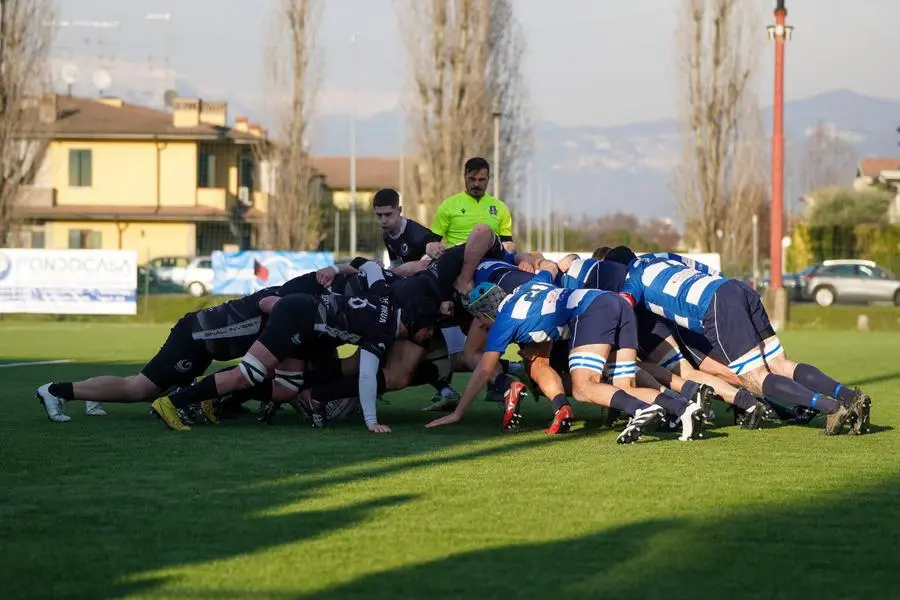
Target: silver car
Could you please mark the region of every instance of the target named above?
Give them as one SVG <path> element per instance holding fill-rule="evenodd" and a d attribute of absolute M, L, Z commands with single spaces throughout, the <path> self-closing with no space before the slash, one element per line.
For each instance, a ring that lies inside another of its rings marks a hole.
<path fill-rule="evenodd" d="M 837 302 L 865 302 L 888 301 L 900 306 L 900 278 L 877 266 L 875 262 L 867 260 L 844 259 L 846 260 L 829 260 L 812 265 L 800 273 L 802 280 L 804 298 L 814 301 L 821 306 L 829 306 Z"/>

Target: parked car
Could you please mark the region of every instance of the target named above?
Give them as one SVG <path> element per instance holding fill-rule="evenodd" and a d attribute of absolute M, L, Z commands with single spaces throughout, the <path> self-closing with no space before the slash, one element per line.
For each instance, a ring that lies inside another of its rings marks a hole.
<path fill-rule="evenodd" d="M 198 297 L 212 292 L 214 274 L 211 262 L 211 257 L 207 256 L 193 258 L 181 275 L 181 280 L 175 282 L 180 284 L 193 296 Z"/>
<path fill-rule="evenodd" d="M 801 273 L 803 284 L 803 297 L 814 301 L 821 306 L 829 306 L 837 302 L 860 302 L 889 301 L 900 306 L 900 278 L 877 266 L 875 262 L 867 260 L 842 259 L 840 260 L 828 260 L 811 265 Z"/>
<path fill-rule="evenodd" d="M 211 264 L 211 257 L 207 256 L 189 257 L 181 256 L 173 257 L 159 257 L 148 262 L 148 267 L 156 280 L 162 282 L 168 282 L 186 290 L 190 295 L 199 297 L 210 292 L 213 286 L 213 272 Z"/>
<path fill-rule="evenodd" d="M 803 299 L 802 291 L 803 289 L 803 276 L 807 269 L 798 273 L 785 272 L 782 276 L 782 283 L 783 287 L 788 293 L 791 300 L 795 301 Z M 770 275 L 767 270 L 760 279 L 759 285 L 757 289 L 761 292 L 770 286 Z"/>
<path fill-rule="evenodd" d="M 187 256 L 168 256 L 164 257 L 157 257 L 147 262 L 147 269 L 151 272 L 154 279 L 159 282 L 172 282 L 176 270 L 183 271 L 188 265 L 191 259 Z"/>

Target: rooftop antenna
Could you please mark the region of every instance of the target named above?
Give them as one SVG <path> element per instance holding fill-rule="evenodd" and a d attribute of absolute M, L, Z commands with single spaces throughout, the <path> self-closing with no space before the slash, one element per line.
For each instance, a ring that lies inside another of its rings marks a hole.
<path fill-rule="evenodd" d="M 79 76 L 79 69 L 74 63 L 68 62 L 61 67 L 61 77 L 63 81 L 67 86 L 67 95 L 71 98 L 73 86 L 77 81 Z"/>
<path fill-rule="evenodd" d="M 92 79 L 94 86 L 97 88 L 99 96 L 102 97 L 105 90 L 110 88 L 112 81 L 110 74 L 105 69 L 100 69 L 94 72 Z"/>
<path fill-rule="evenodd" d="M 145 13 L 145 21 L 164 22 L 166 27 L 165 34 L 164 78 L 165 84 L 167 88 L 171 88 L 175 87 L 175 78 L 171 71 L 172 33 L 172 14 L 168 12 Z"/>

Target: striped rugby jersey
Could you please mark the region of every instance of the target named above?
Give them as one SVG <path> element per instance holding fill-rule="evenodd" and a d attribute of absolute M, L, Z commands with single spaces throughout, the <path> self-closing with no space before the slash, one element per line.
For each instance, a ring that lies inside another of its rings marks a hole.
<path fill-rule="evenodd" d="M 500 304 L 496 319 L 490 330 L 485 348 L 487 352 L 504 352 L 510 343 L 515 342 L 522 344 L 537 343 L 550 340 L 569 339 L 569 323 L 583 313 L 594 299 L 607 292 L 596 290 L 564 290 L 553 285 L 553 279 L 549 272 L 540 271 L 534 278 L 519 287 Z"/>
<path fill-rule="evenodd" d="M 628 275 L 621 291 L 631 297 L 635 305 L 642 304 L 650 311 L 680 326 L 703 333 L 703 319 L 707 312 L 717 289 L 730 280 L 723 277 L 716 271 L 703 264 L 673 253 L 661 253 L 652 255 L 644 255 L 634 260 L 629 266 Z"/>
<path fill-rule="evenodd" d="M 564 273 L 560 271 L 558 278 L 558 286 L 567 289 L 579 289 L 587 287 L 585 284 L 588 280 L 592 272 L 600 261 L 592 258 L 584 259 L 579 258 L 571 262 L 568 271 Z"/>

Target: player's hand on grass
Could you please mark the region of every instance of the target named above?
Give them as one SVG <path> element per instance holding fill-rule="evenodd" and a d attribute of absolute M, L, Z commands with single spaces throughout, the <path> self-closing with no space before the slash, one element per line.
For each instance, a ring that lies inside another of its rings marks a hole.
<path fill-rule="evenodd" d="M 376 433 L 391 433 L 391 430 L 389 426 L 376 423 L 375 424 L 369 425 L 368 428 L 371 432 Z"/>
<path fill-rule="evenodd" d="M 434 428 L 455 423 L 459 422 L 461 420 L 461 416 L 454 412 L 447 415 L 437 419 L 433 420 L 426 424 L 426 428 Z"/>
<path fill-rule="evenodd" d="M 329 287 L 332 283 L 334 279 L 336 274 L 334 269 L 330 267 L 326 267 L 317 271 L 316 276 L 317 283 L 325 287 Z"/>

